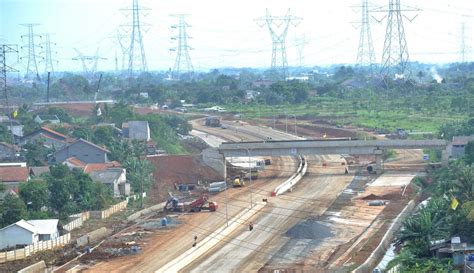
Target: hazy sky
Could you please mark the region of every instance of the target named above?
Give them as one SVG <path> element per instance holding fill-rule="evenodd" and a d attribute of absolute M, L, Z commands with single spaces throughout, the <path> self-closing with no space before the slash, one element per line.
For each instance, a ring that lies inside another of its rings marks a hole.
<path fill-rule="evenodd" d="M 360 1 L 352 0 L 317 1 L 313 0 L 241 0 L 237 1 L 215 0 L 141 0 L 141 5 L 151 8 L 141 20 L 147 23 L 144 43 L 149 70 L 163 70 L 173 66 L 175 55 L 168 50 L 175 45 L 170 37 L 176 34 L 170 26 L 177 23 L 176 18 L 168 16 L 174 13 L 190 14 L 186 21 L 192 26 L 187 30 L 190 36 L 189 45 L 195 49 L 190 52 L 194 68 L 203 70 L 224 66 L 247 67 L 265 67 L 271 64 L 271 39 L 267 29 L 259 27 L 254 19 L 265 15 L 265 9 L 269 8 L 272 15 L 284 15 L 289 7 L 292 14 L 304 19 L 297 27 L 290 27 L 287 38 L 288 65 L 299 65 L 297 42 L 303 35 L 308 43 L 303 50 L 303 65 L 323 65 L 337 63 L 355 63 L 360 29 L 353 22 L 360 21 L 360 11 L 355 6 L 360 5 Z M 123 24 L 130 24 L 131 17 L 119 9 L 131 7 L 132 0 L 0 0 L 0 42 L 25 44 L 27 39 L 20 36 L 27 33 L 27 28 L 19 25 L 23 23 L 39 23 L 35 28 L 36 34 L 53 33 L 51 39 L 55 44 L 56 58 L 59 62 L 58 70 L 82 70 L 81 62 L 70 60 L 77 55 L 72 48 L 77 48 L 85 55 L 94 55 L 98 47 L 100 56 L 108 59 L 99 63 L 99 70 L 112 70 L 115 66 L 115 53 L 121 66 L 121 50 L 117 43 L 116 34 Z M 460 60 L 461 22 L 466 22 L 466 45 L 472 45 L 474 16 L 474 4 L 473 0 L 402 0 L 402 4 L 423 9 L 412 23 L 404 21 L 411 61 L 435 63 L 455 62 Z M 374 19 L 371 25 L 377 62 L 381 59 L 386 20 L 378 24 Z M 372 0 L 373 7 L 388 5 L 388 0 Z M 382 19 L 385 14 L 373 13 L 374 18 Z M 474 53 L 468 51 L 468 59 L 472 61 Z M 405 13 L 409 18 L 414 17 L 416 12 Z M 44 63 L 39 63 L 40 72 L 44 70 Z M 36 38 L 38 44 L 42 39 Z"/>

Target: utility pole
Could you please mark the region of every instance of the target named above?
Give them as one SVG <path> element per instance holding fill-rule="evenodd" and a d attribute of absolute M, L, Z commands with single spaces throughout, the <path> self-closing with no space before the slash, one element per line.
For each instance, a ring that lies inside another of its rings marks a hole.
<path fill-rule="evenodd" d="M 10 44 L 2 44 L 0 50 L 0 64 L 1 74 L 0 74 L 4 95 L 5 100 L 5 104 L 7 116 L 10 116 L 10 123 L 11 139 L 12 145 L 11 158 L 15 158 L 15 147 L 14 149 L 15 142 L 15 138 L 13 130 L 13 115 L 12 115 L 9 103 L 9 99 L 7 83 L 7 73 L 12 72 L 17 72 L 19 71 L 7 64 L 7 54 L 16 54 L 18 60 L 18 46 Z"/>
<path fill-rule="evenodd" d="M 387 23 L 382 58 L 380 75 L 385 79 L 394 79 L 399 78 L 406 79 L 410 77 L 409 62 L 409 55 L 405 32 L 403 22 L 403 18 L 404 18 L 411 22 L 419 15 L 417 14 L 411 18 L 406 17 L 402 12 L 417 12 L 421 9 L 408 7 L 402 7 L 399 0 L 389 0 L 389 4 L 388 7 L 383 7 L 373 10 L 373 12 L 382 12 L 387 14 L 384 18 L 387 17 Z M 382 22 L 383 18 L 376 21 Z"/>
<path fill-rule="evenodd" d="M 176 51 L 177 53 L 173 69 L 172 76 L 173 79 L 179 79 L 181 74 L 181 67 L 186 68 L 186 78 L 191 79 L 194 71 L 194 70 L 189 53 L 189 50 L 194 50 L 188 45 L 187 41 L 190 37 L 187 33 L 186 28 L 191 27 L 185 20 L 186 14 L 175 14 L 169 16 L 176 17 L 179 19 L 178 25 L 172 25 L 171 28 L 174 29 L 178 29 L 178 35 L 171 38 L 173 40 L 177 40 L 178 44 L 175 48 L 171 48 L 170 51 Z"/>
<path fill-rule="evenodd" d="M 128 57 L 128 73 L 130 77 L 134 76 L 135 72 L 144 72 L 148 71 L 148 69 L 143 40 L 142 29 L 143 26 L 148 26 L 148 24 L 142 22 L 141 17 L 142 11 L 149 10 L 149 8 L 143 7 L 138 4 L 138 0 L 132 0 L 132 9 L 121 9 L 132 13 L 132 20 L 131 24 L 123 25 L 130 28 L 131 28 L 130 35 L 130 44 L 127 55 Z"/>
<path fill-rule="evenodd" d="M 97 71 L 98 63 L 99 60 L 106 60 L 108 59 L 99 56 L 98 53 L 99 49 L 97 49 L 96 54 L 92 56 L 93 55 L 89 56 L 83 55 L 78 49 L 74 49 L 78 55 L 78 56 L 75 57 L 71 59 L 74 60 L 80 60 L 82 64 L 84 73 L 87 78 L 92 79 Z"/>
<path fill-rule="evenodd" d="M 44 56 L 43 60 L 45 65 L 45 72 L 48 73 L 54 73 L 53 61 L 58 62 L 58 61 L 53 59 L 52 56 L 51 46 L 50 35 L 51 34 L 48 33 L 44 34 L 45 39 L 44 42 L 40 44 L 43 50 L 42 52 L 41 52 Z M 58 54 L 56 53 L 58 52 L 53 52 L 54 53 Z"/>
<path fill-rule="evenodd" d="M 36 80 L 40 81 L 40 78 L 38 70 L 38 66 L 36 60 L 37 56 L 35 52 L 35 48 L 39 47 L 35 44 L 34 38 L 37 37 L 42 37 L 38 35 L 35 35 L 34 32 L 33 27 L 38 25 L 40 24 L 22 24 L 20 25 L 24 26 L 28 28 L 28 34 L 22 35 L 21 38 L 28 37 L 28 43 L 21 47 L 21 49 L 25 48 L 26 46 L 28 53 L 28 54 L 20 59 L 27 58 L 27 66 L 26 70 L 25 79 L 29 79 L 36 78 Z"/>
<path fill-rule="evenodd" d="M 356 65 L 363 66 L 371 66 L 375 64 L 375 54 L 372 37 L 370 26 L 369 11 L 369 7 L 368 0 L 362 0 L 362 5 L 360 6 L 361 10 L 361 23 L 360 21 L 361 26 L 360 33 L 358 50 L 356 62 Z"/>
<path fill-rule="evenodd" d="M 284 80 L 288 77 L 288 65 L 286 49 L 286 39 L 288 31 L 290 24 L 296 27 L 300 23 L 302 18 L 297 17 L 290 15 L 290 9 L 288 9 L 287 14 L 283 16 L 271 16 L 269 11 L 267 8 L 266 12 L 266 16 L 261 17 L 256 19 L 255 20 L 260 27 L 267 26 L 271 36 L 272 40 L 272 54 L 271 69 L 276 71 L 280 74 L 280 78 Z"/>

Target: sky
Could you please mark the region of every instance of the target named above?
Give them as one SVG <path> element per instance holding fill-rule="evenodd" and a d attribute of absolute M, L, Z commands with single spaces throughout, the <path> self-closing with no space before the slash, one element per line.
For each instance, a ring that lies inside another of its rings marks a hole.
<path fill-rule="evenodd" d="M 338 0 L 328 1 L 306 0 L 241 0 L 237 1 L 215 0 L 141 0 L 139 5 L 151 8 L 142 13 L 145 53 L 150 71 L 165 70 L 174 66 L 175 53 L 169 50 L 176 45 L 176 41 L 170 39 L 178 33 L 171 27 L 178 20 L 170 14 L 189 14 L 186 20 L 189 25 L 187 32 L 191 37 L 188 42 L 192 49 L 190 55 L 195 70 L 208 70 L 221 67 L 269 67 L 271 63 L 272 41 L 268 29 L 258 25 L 255 19 L 264 16 L 267 8 L 273 16 L 285 15 L 289 8 L 292 15 L 302 18 L 297 26 L 290 25 L 286 41 L 289 66 L 303 65 L 308 66 L 320 66 L 334 64 L 355 64 L 359 39 L 360 0 Z M 0 43 L 13 43 L 23 47 L 19 56 L 26 56 L 27 37 L 20 38 L 27 33 L 27 28 L 21 24 L 31 23 L 40 24 L 34 27 L 35 34 L 51 33 L 53 56 L 59 63 L 54 63 L 56 71 L 82 71 L 82 63 L 71 59 L 77 56 L 75 48 L 85 55 L 98 54 L 107 60 L 99 60 L 98 70 L 115 70 L 115 55 L 121 68 L 121 49 L 117 42 L 117 31 L 126 32 L 126 25 L 131 23 L 131 16 L 123 9 L 131 8 L 132 0 L 0 0 Z M 474 2 L 470 0 L 417 0 L 405 1 L 401 3 L 423 10 L 418 12 L 406 12 L 404 22 L 407 42 L 411 61 L 441 64 L 460 61 L 461 23 L 465 23 L 465 40 L 468 47 L 467 58 L 471 62 L 474 58 L 472 47 L 474 28 Z M 372 13 L 371 27 L 377 63 L 381 60 L 386 24 L 385 13 Z M 387 6 L 389 0 L 371 0 L 371 8 Z M 22 58 L 17 66 L 21 71 L 25 70 L 27 58 Z M 44 70 L 44 63 L 39 57 L 38 62 L 40 73 Z M 35 37 L 35 43 L 40 44 L 45 38 Z M 300 47 L 303 36 L 306 41 L 304 47 Z M 42 48 L 36 48 L 37 55 L 41 55 Z M 407 19 L 415 18 L 412 22 Z"/>

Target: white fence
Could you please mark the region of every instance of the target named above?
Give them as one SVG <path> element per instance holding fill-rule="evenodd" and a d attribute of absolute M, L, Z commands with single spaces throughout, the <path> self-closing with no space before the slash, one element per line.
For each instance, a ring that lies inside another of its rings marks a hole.
<path fill-rule="evenodd" d="M 31 245 L 25 247 L 20 249 L 11 250 L 11 251 L 0 252 L 0 263 L 4 263 L 9 261 L 13 261 L 23 259 L 29 256 L 34 254 L 39 251 L 52 249 L 66 245 L 71 239 L 70 233 L 68 233 L 55 239 L 50 240 L 46 241 L 41 241 Z"/>
<path fill-rule="evenodd" d="M 128 204 L 128 199 L 116 204 L 105 210 L 99 211 L 94 211 L 90 212 L 92 218 L 100 219 L 104 219 L 109 217 L 113 214 L 126 208 Z"/>
<path fill-rule="evenodd" d="M 74 220 L 63 226 L 64 229 L 70 232 L 71 231 L 74 229 L 82 226 L 84 222 L 90 218 L 90 212 L 88 211 L 77 214 L 71 215 L 70 214 L 69 218 Z"/>

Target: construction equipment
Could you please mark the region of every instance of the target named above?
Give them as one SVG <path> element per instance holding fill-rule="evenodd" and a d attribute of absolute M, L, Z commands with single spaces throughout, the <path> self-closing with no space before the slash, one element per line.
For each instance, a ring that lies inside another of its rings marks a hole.
<path fill-rule="evenodd" d="M 220 117 L 212 116 L 211 117 L 207 117 L 205 120 L 205 124 L 206 126 L 215 127 L 220 127 L 221 125 L 221 119 Z"/>
<path fill-rule="evenodd" d="M 166 203 L 164 209 L 165 211 L 184 212 L 199 212 L 203 210 L 207 210 L 211 212 L 215 212 L 219 206 L 216 202 L 208 201 L 207 195 L 204 195 L 190 202 L 179 202 L 178 198 L 174 197 L 170 192 L 170 197 Z"/>
<path fill-rule="evenodd" d="M 242 176 L 243 175 L 238 175 L 240 176 L 235 176 L 233 182 L 233 187 L 241 187 L 245 186 L 245 182 Z"/>

